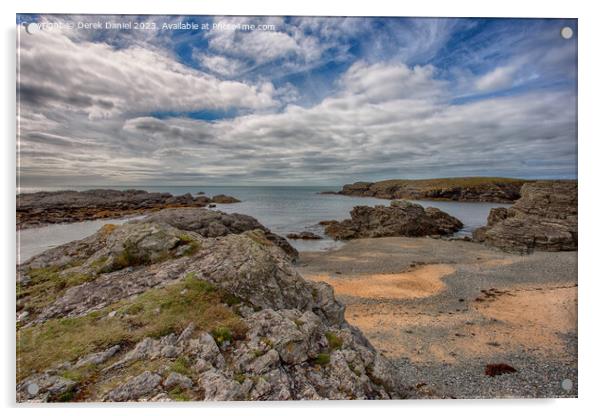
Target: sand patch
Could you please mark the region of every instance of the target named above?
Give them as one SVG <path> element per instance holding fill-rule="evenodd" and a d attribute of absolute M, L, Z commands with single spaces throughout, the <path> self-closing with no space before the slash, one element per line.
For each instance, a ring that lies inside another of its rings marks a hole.
<path fill-rule="evenodd" d="M 574 358 L 574 352 L 567 350 L 562 334 L 575 333 L 577 324 L 577 287 L 540 287 L 512 289 L 484 302 L 472 302 L 451 313 L 417 309 L 411 309 L 406 305 L 397 305 L 393 303 L 368 304 L 356 303 L 347 305 L 346 318 L 352 325 L 359 327 L 375 347 L 391 357 L 405 357 L 414 362 L 442 362 L 453 363 L 460 359 L 473 359 L 480 356 L 493 359 L 502 353 L 510 351 L 528 351 L 536 355 L 570 360 Z"/>
<path fill-rule="evenodd" d="M 575 332 L 577 325 L 577 287 L 541 287 L 543 288 L 520 289 L 499 297 L 493 301 L 475 305 L 475 309 L 484 316 L 498 320 L 514 329 L 514 338 L 526 344 L 545 346 L 549 348 L 554 348 L 558 346 L 558 334 Z"/>
<path fill-rule="evenodd" d="M 448 265 L 436 264 L 438 265 L 426 265 L 407 272 L 390 274 L 375 274 L 350 277 L 332 277 L 324 274 L 305 277 L 310 280 L 327 282 L 333 287 L 336 295 L 340 295 L 376 299 L 408 299 L 432 296 L 442 291 L 446 287 L 441 279 L 445 276 L 452 273 L 455 269 Z"/>

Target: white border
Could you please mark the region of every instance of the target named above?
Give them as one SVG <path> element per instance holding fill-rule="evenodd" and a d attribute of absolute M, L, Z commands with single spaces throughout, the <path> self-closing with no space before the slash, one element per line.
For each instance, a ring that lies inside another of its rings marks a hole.
<path fill-rule="evenodd" d="M 594 2 L 562 1 L 528 2 L 524 0 L 510 0 L 494 2 L 467 0 L 423 0 L 415 2 L 398 2 L 382 0 L 371 0 L 363 2 L 312 0 L 303 0 L 295 3 L 278 0 L 201 1 L 185 0 L 154 1 L 150 0 L 103 0 L 99 2 L 75 2 L 67 0 L 21 0 L 16 4 L 2 3 L 2 101 L 2 124 L 5 133 L 2 142 L 2 213 L 1 220 L 3 245 L 0 251 L 3 283 L 2 356 L 4 363 L 0 381 L 3 405 L 9 408 L 8 412 L 56 414 L 123 414 L 123 405 L 94 406 L 47 406 L 40 408 L 22 406 L 14 407 L 14 342 L 15 198 L 15 13 L 24 13 L 175 14 L 292 15 L 400 16 L 485 17 L 564 17 L 579 18 L 579 211 L 580 221 L 579 289 L 579 399 L 551 400 L 532 400 L 381 402 L 279 403 L 177 405 L 172 412 L 182 415 L 205 413 L 214 414 L 306 415 L 317 412 L 331 413 L 340 411 L 348 414 L 418 412 L 422 414 L 461 414 L 495 415 L 529 411 L 550 414 L 593 413 L 602 384 L 600 320 L 601 277 L 596 260 L 598 254 L 601 171 L 600 98 L 602 94 L 600 86 L 602 25 Z M 174 407 L 129 405 L 126 412 L 133 415 L 164 414 Z"/>

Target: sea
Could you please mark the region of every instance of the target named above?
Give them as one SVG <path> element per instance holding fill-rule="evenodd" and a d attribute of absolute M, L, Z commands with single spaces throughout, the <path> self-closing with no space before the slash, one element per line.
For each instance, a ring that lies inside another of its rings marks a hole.
<path fill-rule="evenodd" d="M 318 251 L 335 249 L 345 243 L 340 241 L 335 241 L 324 235 L 323 228 L 318 223 L 324 220 L 342 220 L 349 217 L 349 213 L 354 206 L 363 205 L 371 206 L 388 205 L 389 201 L 381 199 L 327 194 L 320 193 L 326 191 L 336 191 L 339 187 L 331 186 L 171 186 L 111 186 L 112 190 L 141 189 L 151 192 L 166 192 L 176 195 L 189 193 L 195 196 L 199 192 L 204 192 L 207 197 L 222 194 L 233 196 L 243 202 L 232 204 L 218 204 L 215 209 L 229 213 L 241 213 L 255 217 L 273 232 L 280 235 L 309 231 L 324 237 L 322 240 L 291 240 L 290 242 L 298 251 Z M 107 223 L 120 224 L 132 218 L 102 220 L 65 224 L 59 224 L 17 231 L 17 259 L 20 263 L 52 247 L 89 236 Z M 460 219 L 465 227 L 457 232 L 458 236 L 468 235 L 476 228 L 485 224 L 491 208 L 508 205 L 491 203 L 440 201 L 412 201 L 427 207 L 438 208 Z M 70 189 L 78 191 L 105 187 L 93 187 L 46 188 L 20 188 L 21 193 Z"/>

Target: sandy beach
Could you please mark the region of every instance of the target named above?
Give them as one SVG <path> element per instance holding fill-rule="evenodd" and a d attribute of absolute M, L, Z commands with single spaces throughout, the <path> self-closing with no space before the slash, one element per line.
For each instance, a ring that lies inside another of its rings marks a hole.
<path fill-rule="evenodd" d="M 345 317 L 353 325 L 359 327 L 375 347 L 396 363 L 404 378 L 416 386 L 422 393 L 436 397 L 463 398 L 496 397 L 575 397 L 577 392 L 577 252 L 539 252 L 529 255 L 510 254 L 472 242 L 425 238 L 390 237 L 386 238 L 353 240 L 340 249 L 327 252 L 302 252 L 296 269 L 308 280 L 327 282 L 333 286 L 337 298 L 346 305 Z M 491 377 L 484 374 L 486 365 L 500 363 L 511 365 L 517 372 Z"/>

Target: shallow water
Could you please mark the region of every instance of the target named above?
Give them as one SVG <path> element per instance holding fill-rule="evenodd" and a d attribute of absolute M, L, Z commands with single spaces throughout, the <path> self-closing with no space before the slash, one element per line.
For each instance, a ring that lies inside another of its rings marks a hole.
<path fill-rule="evenodd" d="M 232 186 L 212 187 L 135 187 L 152 192 L 168 192 L 178 196 L 188 192 L 195 196 L 197 192 L 204 191 L 206 195 L 227 194 L 240 199 L 242 203 L 230 204 L 218 204 L 217 209 L 230 213 L 236 212 L 253 216 L 274 232 L 283 236 L 292 232 L 310 231 L 325 237 L 322 226 L 317 225 L 319 221 L 332 219 L 341 220 L 349 217 L 349 212 L 356 205 L 388 205 L 390 201 L 373 198 L 350 197 L 339 195 L 324 195 L 319 192 L 338 189 L 334 187 L 236 187 Z M 20 248 L 18 252 L 21 262 L 51 247 L 91 235 L 103 225 L 109 223 L 122 223 L 127 220 L 114 219 L 55 225 L 20 231 Z M 438 208 L 460 219 L 464 224 L 464 228 L 457 233 L 461 235 L 469 234 L 476 228 L 486 223 L 487 216 L 491 208 L 502 206 L 504 204 L 464 202 L 431 201 L 413 201 L 421 204 Z M 300 251 L 315 251 L 335 248 L 345 243 L 334 241 L 327 237 L 322 240 L 294 240 L 290 243 Z M 112 187 L 116 189 L 130 189 L 133 187 Z M 74 187 L 75 190 L 91 189 Z"/>

